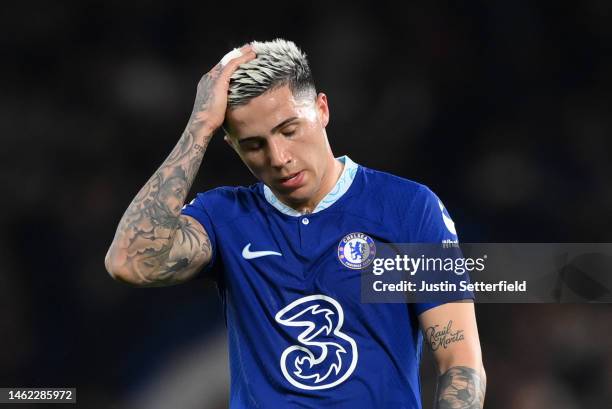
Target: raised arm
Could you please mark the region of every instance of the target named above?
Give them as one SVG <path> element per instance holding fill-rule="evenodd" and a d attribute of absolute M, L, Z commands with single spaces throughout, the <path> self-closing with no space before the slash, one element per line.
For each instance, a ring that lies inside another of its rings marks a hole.
<path fill-rule="evenodd" d="M 177 144 L 168 157 L 135 197 L 120 220 L 115 236 L 105 258 L 106 269 L 114 278 L 138 286 L 160 286 L 171 285 L 186 281 L 211 260 L 211 247 L 207 233 L 197 221 L 180 213 L 213 133 L 224 121 L 230 77 L 239 65 L 253 59 L 255 54 L 248 45 L 241 49 L 242 55 L 229 61 L 226 65 L 219 63 L 199 81 L 193 110 L 185 130 Z"/>
<path fill-rule="evenodd" d="M 444 304 L 426 311 L 419 316 L 420 323 L 428 349 L 432 351 L 437 365 L 438 375 L 434 409 L 483 409 L 486 386 L 486 375 L 484 369 L 474 310 L 474 304 L 470 301 Z"/>

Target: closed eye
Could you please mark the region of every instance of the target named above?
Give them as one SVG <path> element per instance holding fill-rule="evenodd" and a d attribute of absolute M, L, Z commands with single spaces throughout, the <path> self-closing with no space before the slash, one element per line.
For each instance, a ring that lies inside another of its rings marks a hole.
<path fill-rule="evenodd" d="M 298 129 L 298 126 L 294 124 L 295 125 L 289 126 L 287 127 L 282 130 L 281 131 L 282 135 L 289 137 L 295 135 Z"/>
<path fill-rule="evenodd" d="M 257 150 L 262 148 L 264 143 L 262 138 L 252 137 L 239 141 L 239 143 L 240 147 L 244 150 L 249 151 Z"/>

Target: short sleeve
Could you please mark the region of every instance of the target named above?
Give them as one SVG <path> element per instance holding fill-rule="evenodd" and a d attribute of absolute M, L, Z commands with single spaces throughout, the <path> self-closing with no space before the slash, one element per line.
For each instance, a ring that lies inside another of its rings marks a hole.
<path fill-rule="evenodd" d="M 211 245 L 211 260 L 202 270 L 198 276 L 211 279 L 215 279 L 211 272 L 212 269 L 217 257 L 217 247 L 216 234 L 207 206 L 208 202 L 213 200 L 208 193 L 198 193 L 194 199 L 183 207 L 181 214 L 189 216 L 197 220 L 202 226 L 208 235 Z"/>
<path fill-rule="evenodd" d="M 441 247 L 447 245 L 452 247 L 458 245 L 458 234 L 454 223 L 449 213 L 443 203 L 434 192 L 425 186 L 421 186 L 416 194 L 409 216 L 414 226 L 411 236 L 414 243 L 424 243 L 439 244 Z M 444 297 L 444 301 L 438 300 L 434 302 L 416 303 L 411 305 L 416 315 L 418 315 L 430 309 L 448 302 L 457 301 L 467 299 L 474 299 L 474 294 L 470 291 L 455 291 Z M 470 280 L 467 273 L 461 277 L 453 273 L 449 273 L 448 278 L 449 282 L 459 281 L 460 278 L 464 280 Z M 463 256 L 460 249 L 457 246 L 453 251 L 453 257 L 462 258 Z"/>
<path fill-rule="evenodd" d="M 455 225 L 448 211 L 438 196 L 425 186 L 421 186 L 417 192 L 409 217 L 416 222 L 416 229 L 415 227 L 412 242 L 423 243 L 429 243 L 458 242 L 458 236 Z"/>

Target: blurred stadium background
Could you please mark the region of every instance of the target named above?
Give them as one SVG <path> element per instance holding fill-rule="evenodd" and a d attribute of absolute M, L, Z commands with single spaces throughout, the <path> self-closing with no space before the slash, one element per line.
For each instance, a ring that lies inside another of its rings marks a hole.
<path fill-rule="evenodd" d="M 236 3 L 96 1 L 62 4 L 54 2 L 11 2 L 1 6 L 3 72 L 0 100 L 2 205 L 0 247 L 0 386 L 77 386 L 79 408 L 217 408 L 226 407 L 228 381 L 224 325 L 215 288 L 199 281 L 174 288 L 133 289 L 110 280 L 102 261 L 117 223 L 128 203 L 174 146 L 191 111 L 197 80 L 230 49 L 250 40 L 282 37 L 294 40 L 308 53 L 319 89 L 327 93 L 331 104 L 330 140 L 337 155 L 348 154 L 358 163 L 426 183 L 442 197 L 456 222 L 463 242 L 612 242 L 612 149 L 609 101 L 612 90 L 612 3 L 607 1 L 543 2 L 519 1 L 433 1 L 414 3 L 376 1 L 369 3 L 252 2 L 243 8 Z M 612 408 L 612 308 L 608 305 L 488 305 L 476 306 L 488 378 L 487 407 L 499 409 Z M 219 185 L 251 184 L 253 178 L 219 137 L 211 145 L 191 194 Z M 433 370 L 427 358 L 423 366 L 425 408 L 433 395 Z"/>

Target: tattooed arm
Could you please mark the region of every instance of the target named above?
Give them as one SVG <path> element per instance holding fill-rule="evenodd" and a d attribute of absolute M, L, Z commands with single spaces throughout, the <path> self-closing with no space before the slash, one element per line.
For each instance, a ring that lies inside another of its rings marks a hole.
<path fill-rule="evenodd" d="M 225 65 L 218 64 L 200 80 L 192 113 L 185 130 L 176 146 L 165 161 L 135 197 L 123 215 L 105 259 L 106 270 L 116 279 L 139 286 L 160 286 L 177 284 L 190 278 L 211 260 L 211 247 L 208 235 L 199 222 L 188 216 L 180 214 L 183 205 L 200 165 L 207 146 L 214 132 L 223 123 L 227 104 L 227 95 L 230 77 L 239 65 L 253 59 L 255 54 L 248 45 L 241 49 L 243 55 L 233 59 Z"/>
<path fill-rule="evenodd" d="M 483 365 L 473 302 L 458 302 L 444 304 L 424 312 L 419 317 L 420 323 L 428 349 L 432 351 L 436 362 L 438 375 L 434 409 L 479 409 L 483 408 L 486 387 L 486 376 Z"/>

